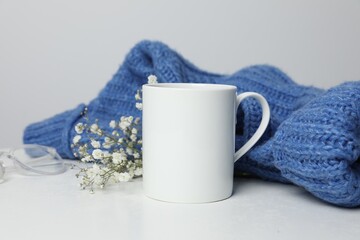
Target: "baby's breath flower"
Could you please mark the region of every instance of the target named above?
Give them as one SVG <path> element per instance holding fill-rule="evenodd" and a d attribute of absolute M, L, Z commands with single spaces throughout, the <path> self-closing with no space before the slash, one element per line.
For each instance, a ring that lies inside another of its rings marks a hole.
<path fill-rule="evenodd" d="M 117 121 L 114 120 L 110 121 L 109 125 L 111 128 L 115 128 L 116 126 L 116 122 Z"/>
<path fill-rule="evenodd" d="M 99 141 L 92 140 L 91 143 L 91 145 L 95 148 L 100 148 L 101 145 Z"/>
<path fill-rule="evenodd" d="M 112 155 L 112 159 L 113 163 L 118 164 L 121 162 L 122 158 L 122 154 L 118 152 L 114 152 Z"/>
<path fill-rule="evenodd" d="M 134 172 L 135 176 L 141 176 L 142 174 L 142 168 L 136 168 Z"/>
<path fill-rule="evenodd" d="M 134 148 L 135 144 L 136 143 L 132 141 L 128 141 L 130 142 L 127 142 L 128 147 L 130 148 Z"/>
<path fill-rule="evenodd" d="M 126 152 L 127 154 L 132 155 L 133 154 L 133 150 L 132 149 L 128 147 L 127 149 L 126 147 Z"/>
<path fill-rule="evenodd" d="M 94 123 L 94 124 L 91 125 L 90 130 L 92 133 L 97 133 L 98 129 L 99 129 L 98 125 Z"/>
<path fill-rule="evenodd" d="M 130 179 L 134 178 L 135 174 L 134 173 L 134 169 L 132 168 L 128 168 L 128 174 L 130 175 Z"/>
<path fill-rule="evenodd" d="M 119 128 L 122 130 L 126 130 L 131 124 L 128 120 L 129 119 L 123 119 L 125 120 L 121 120 L 119 124 Z"/>
<path fill-rule="evenodd" d="M 133 155 L 135 159 L 138 159 L 140 156 L 141 155 L 137 152 L 136 151 Z"/>
<path fill-rule="evenodd" d="M 137 93 L 135 95 L 135 100 L 141 100 L 140 90 L 137 90 Z"/>
<path fill-rule="evenodd" d="M 122 182 L 128 182 L 131 178 L 130 174 L 126 172 L 122 172 L 124 173 L 120 173 L 118 177 L 119 181 Z"/>
<path fill-rule="evenodd" d="M 133 171 L 135 169 L 135 165 L 132 161 L 128 161 L 130 162 L 127 162 L 126 168 L 127 167 L 129 171 Z"/>
<path fill-rule="evenodd" d="M 78 123 L 77 125 L 76 123 L 75 130 L 77 134 L 82 134 L 84 129 L 84 124 L 82 123 Z"/>
<path fill-rule="evenodd" d="M 76 135 L 73 139 L 73 144 L 77 144 L 80 140 L 81 139 L 81 135 Z"/>
<path fill-rule="evenodd" d="M 136 128 L 132 128 L 132 132 L 131 130 L 132 134 L 137 134 L 138 132 Z"/>
<path fill-rule="evenodd" d="M 79 146 L 78 151 L 78 152 L 80 155 L 81 156 L 85 156 L 87 153 L 87 144 L 83 144 L 85 145 Z"/>
<path fill-rule="evenodd" d="M 143 104 L 141 103 L 136 103 L 136 106 L 135 106 L 138 110 L 142 110 L 143 106 Z"/>
<path fill-rule="evenodd" d="M 95 149 L 94 151 L 93 149 L 92 156 L 93 158 L 97 160 L 99 160 L 103 158 L 103 151 L 100 149 Z"/>
<path fill-rule="evenodd" d="M 75 156 L 80 158 L 82 162 L 87 163 L 95 163 L 91 166 L 87 164 L 85 168 L 80 168 L 79 173 L 75 175 L 80 179 L 80 187 L 83 189 L 89 189 L 93 194 L 95 187 L 104 188 L 106 184 L 130 181 L 132 178 L 141 176 L 143 171 L 142 168 L 142 148 L 141 129 L 139 126 L 141 120 L 138 116 L 135 120 L 133 116 L 123 116 L 117 121 L 111 120 L 108 125 L 109 133 L 104 130 L 97 119 L 94 123 L 76 123 L 75 130 L 77 134 L 73 139 L 71 147 Z M 143 106 L 141 102 L 142 98 L 142 91 L 138 90 L 135 95 L 137 109 L 142 110 Z M 151 84 L 157 83 L 157 79 L 155 75 L 150 75 L 147 80 Z M 88 122 L 89 120 L 86 115 L 87 111 L 82 115 Z M 84 143 L 87 138 L 89 142 Z M 82 136 L 86 136 L 81 141 Z"/>
<path fill-rule="evenodd" d="M 102 134 L 102 130 L 99 128 L 98 124 L 95 123 L 91 125 L 90 129 L 91 133 L 98 134 L 96 135 L 100 135 Z"/>
<path fill-rule="evenodd" d="M 121 154 L 121 159 L 124 163 L 125 162 L 128 160 L 127 156 L 123 151 Z"/>
<path fill-rule="evenodd" d="M 150 84 L 154 84 L 158 83 L 157 78 L 155 75 L 149 75 L 148 78 L 148 83 Z"/>
<path fill-rule="evenodd" d="M 110 149 L 112 147 L 113 143 L 107 142 L 105 142 L 102 144 L 103 148 L 108 149 Z"/>
<path fill-rule="evenodd" d="M 137 139 L 137 138 L 136 134 L 132 134 L 130 137 L 131 140 L 135 142 Z"/>

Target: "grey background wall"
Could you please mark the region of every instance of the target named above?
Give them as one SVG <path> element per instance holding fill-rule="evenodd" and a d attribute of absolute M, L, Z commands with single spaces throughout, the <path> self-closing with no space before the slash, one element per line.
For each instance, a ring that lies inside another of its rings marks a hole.
<path fill-rule="evenodd" d="M 86 103 L 95 97 L 117 69 L 132 46 L 142 39 L 160 40 L 172 47 L 200 68 L 213 72 L 230 74 L 246 66 L 253 64 L 266 63 L 278 66 L 290 75 L 297 83 L 327 88 L 348 80 L 360 80 L 360 0 L 248 0 L 240 1 L 182 0 L 176 1 L 154 0 L 116 0 L 98 1 L 84 0 L 64 1 L 42 0 L 0 0 L 0 148 L 21 145 L 23 128 L 29 123 L 40 120 L 73 107 L 82 102 Z"/>

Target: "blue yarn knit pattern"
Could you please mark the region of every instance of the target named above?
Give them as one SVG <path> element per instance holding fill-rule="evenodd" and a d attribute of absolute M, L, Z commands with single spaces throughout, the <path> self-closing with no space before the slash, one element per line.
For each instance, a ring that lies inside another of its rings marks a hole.
<path fill-rule="evenodd" d="M 235 166 L 236 171 L 249 173 L 268 180 L 284 182 L 292 182 L 301 186 L 323 200 L 343 206 L 353 206 L 360 205 L 358 197 L 356 203 L 344 200 L 341 202 L 333 200 L 339 198 L 344 189 L 335 188 L 333 192 L 320 196 L 317 192 L 329 187 L 329 182 L 319 182 L 315 179 L 315 188 L 312 181 L 298 182 L 289 175 L 289 169 L 281 167 L 292 159 L 288 156 L 280 158 L 281 147 L 273 149 L 273 145 L 281 146 L 281 139 L 276 131 L 291 125 L 288 120 L 292 119 L 292 115 L 304 110 L 308 103 L 324 96 L 324 91 L 316 88 L 301 86 L 295 83 L 285 74 L 275 67 L 264 65 L 259 65 L 245 68 L 231 75 L 223 75 L 208 73 L 197 68 L 177 53 L 165 45 L 159 42 L 141 41 L 130 51 L 122 65 L 98 96 L 87 105 L 90 122 L 99 119 L 99 123 L 103 128 L 108 126 L 109 121 L 128 115 L 139 116 L 140 112 L 135 107 L 134 93 L 147 81 L 147 77 L 152 74 L 157 76 L 159 82 L 185 82 L 231 84 L 237 86 L 238 93 L 252 91 L 260 93 L 268 100 L 271 110 L 271 121 L 265 133 L 261 139 Z M 86 106 L 82 104 L 74 109 L 57 115 L 46 120 L 29 125 L 24 131 L 24 143 L 33 143 L 51 146 L 55 147 L 61 156 L 67 158 L 74 158 L 70 145 L 73 138 L 76 134 L 74 128 L 75 124 L 82 121 L 81 113 Z M 261 108 L 255 100 L 247 99 L 241 105 L 237 115 L 236 144 L 238 148 L 251 137 L 256 130 L 261 120 Z M 330 171 L 328 175 L 329 180 L 336 175 Z M 320 162 L 318 171 L 324 171 Z M 90 140 L 82 137 L 81 141 L 87 142 Z M 296 172 L 301 171 L 296 168 L 290 168 Z M 311 173 L 316 176 L 319 172 L 315 171 Z M 359 126 L 355 135 L 359 136 Z M 321 139 L 320 131 L 317 136 Z M 324 109 L 329 108 L 325 104 Z M 297 125 L 291 128 L 299 128 Z M 352 151 L 353 156 L 357 155 Z M 339 132 L 343 131 L 340 127 Z"/>
<path fill-rule="evenodd" d="M 273 140 L 272 146 L 275 165 L 281 172 L 284 177 L 294 183 L 303 187 L 319 198 L 341 206 L 354 207 L 360 205 L 360 85 L 360 81 L 345 83 L 331 89 L 325 94 L 315 99 L 301 109 L 295 112 L 286 120 L 281 125 L 278 129 Z"/>

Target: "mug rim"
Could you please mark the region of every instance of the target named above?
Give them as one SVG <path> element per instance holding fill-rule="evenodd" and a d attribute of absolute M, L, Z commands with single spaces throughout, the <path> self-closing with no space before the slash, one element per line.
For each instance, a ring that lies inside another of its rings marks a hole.
<path fill-rule="evenodd" d="M 157 83 L 153 84 L 144 84 L 143 87 L 157 89 L 172 90 L 176 90 L 187 91 L 185 90 L 192 91 L 216 91 L 233 90 L 237 90 L 236 86 L 232 85 L 221 84 L 203 83 Z"/>

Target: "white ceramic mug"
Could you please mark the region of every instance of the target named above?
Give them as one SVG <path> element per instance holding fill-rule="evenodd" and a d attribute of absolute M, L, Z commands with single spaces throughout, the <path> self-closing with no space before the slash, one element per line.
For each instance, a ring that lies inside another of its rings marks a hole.
<path fill-rule="evenodd" d="M 169 83 L 143 85 L 143 183 L 145 194 L 151 198 L 168 202 L 199 203 L 218 201 L 230 197 L 233 190 L 233 176 L 234 162 L 242 156 L 258 141 L 268 125 L 270 117 L 270 110 L 267 102 L 262 95 L 252 92 L 246 92 L 236 96 L 236 86 L 211 84 Z M 262 106 L 262 120 L 258 129 L 249 141 L 239 150 L 234 155 L 235 147 L 235 137 L 236 111 L 241 101 L 248 97 L 254 97 Z"/>

